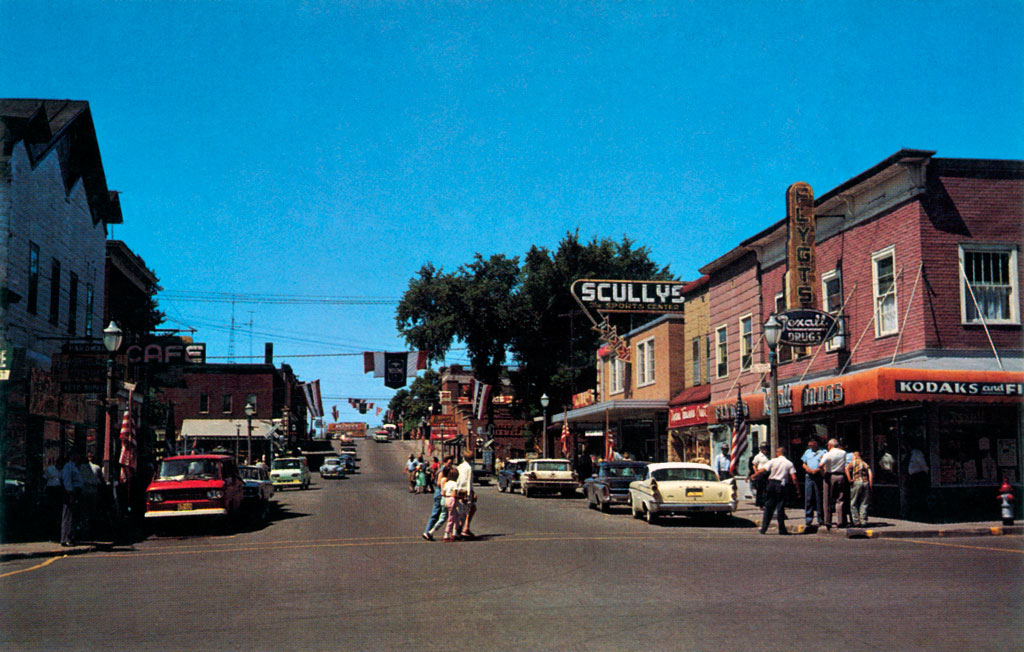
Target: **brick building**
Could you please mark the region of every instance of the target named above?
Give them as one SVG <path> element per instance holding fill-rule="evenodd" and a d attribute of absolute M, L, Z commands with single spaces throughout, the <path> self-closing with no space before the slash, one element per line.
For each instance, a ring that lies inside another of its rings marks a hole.
<path fill-rule="evenodd" d="M 509 381 L 503 380 L 501 387 L 491 389 L 489 408 L 485 404 L 483 418 L 474 412 L 473 399 L 475 376 L 471 370 L 458 365 L 440 369 L 441 387 L 437 408 L 431 416 L 431 439 L 436 442 L 449 442 L 447 447 L 453 450 L 457 447 L 478 450 L 491 450 L 498 459 L 523 456 L 526 448 L 526 422 L 515 414 Z"/>
<path fill-rule="evenodd" d="M 798 459 L 810 437 L 837 436 L 862 453 L 875 472 L 875 512 L 938 520 L 988 510 L 995 482 L 1004 476 L 1019 484 L 1021 467 L 1021 391 L 1024 375 L 1022 344 L 1019 251 L 1024 241 L 1024 163 L 1017 161 L 942 159 L 928 151 L 902 150 L 815 199 L 818 307 L 840 317 L 842 330 L 825 344 L 812 348 L 779 347 L 779 443 Z M 787 223 L 783 219 L 701 269 L 709 278 L 710 329 L 712 340 L 710 427 L 726 429 L 734 418 L 737 393 L 749 422 L 767 423 L 765 377 L 753 365 L 769 360 L 761 329 L 770 314 L 783 311 L 794 302 L 785 292 Z M 921 450 L 928 464 L 926 485 L 911 486 L 907 464 L 913 449 Z"/>
<path fill-rule="evenodd" d="M 108 189 L 88 102 L 63 100 L 0 99 L 0 227 L 6 235 L 0 245 L 0 342 L 13 362 L 0 399 L 3 474 L 26 482 L 30 495 L 37 491 L 44 460 L 66 453 L 74 446 L 83 451 L 88 442 L 95 442 L 102 417 L 95 392 L 68 393 L 51 371 L 52 358 L 69 342 L 99 345 L 103 324 L 105 266 L 107 225 L 123 222 L 117 194 Z"/>

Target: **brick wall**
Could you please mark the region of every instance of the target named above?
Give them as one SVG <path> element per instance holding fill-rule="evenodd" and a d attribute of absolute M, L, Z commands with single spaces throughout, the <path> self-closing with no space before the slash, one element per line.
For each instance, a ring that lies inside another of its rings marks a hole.
<path fill-rule="evenodd" d="M 691 387 L 697 384 L 706 384 L 710 381 L 707 377 L 707 362 L 705 338 L 710 332 L 709 307 L 707 285 L 702 290 L 687 297 L 684 306 L 685 323 L 684 330 L 684 381 L 685 387 Z M 692 359 L 692 342 L 694 338 L 700 338 L 699 352 L 700 368 L 700 383 L 695 383 L 694 379 Z"/>
<path fill-rule="evenodd" d="M 276 371 L 268 371 L 263 373 L 233 373 L 229 372 L 215 373 L 186 373 L 184 376 L 186 387 L 180 388 L 167 388 L 162 391 L 166 400 L 174 403 L 175 433 L 180 433 L 183 419 L 243 419 L 247 416 L 244 411 L 247 395 L 256 394 L 256 412 L 253 419 L 270 419 L 278 416 L 275 412 L 275 381 Z M 209 412 L 200 412 L 200 396 L 203 392 L 209 396 Z M 223 395 L 232 395 L 231 412 L 223 412 L 222 406 Z"/>
<path fill-rule="evenodd" d="M 685 361 L 684 348 L 684 323 L 681 317 L 661 322 L 647 329 L 639 330 L 629 338 L 632 359 L 631 370 L 632 376 L 630 384 L 633 388 L 629 398 L 651 400 L 668 400 L 683 389 Z M 654 341 L 654 382 L 643 387 L 639 387 L 639 367 L 638 344 L 651 339 Z"/>
<path fill-rule="evenodd" d="M 708 292 L 709 331 L 712 337 L 711 348 L 711 399 L 715 400 L 735 395 L 737 387 L 744 393 L 752 392 L 758 384 L 760 377 L 749 371 L 740 372 L 739 318 L 750 313 L 753 317 L 753 329 L 752 338 L 754 349 L 753 361 L 758 362 L 761 358 L 757 345 L 761 332 L 761 324 L 756 315 L 761 314 L 760 299 L 760 290 L 756 257 L 752 252 L 711 275 Z M 726 326 L 728 349 L 728 363 L 727 374 L 720 378 L 717 374 L 717 352 L 716 329 Z"/>

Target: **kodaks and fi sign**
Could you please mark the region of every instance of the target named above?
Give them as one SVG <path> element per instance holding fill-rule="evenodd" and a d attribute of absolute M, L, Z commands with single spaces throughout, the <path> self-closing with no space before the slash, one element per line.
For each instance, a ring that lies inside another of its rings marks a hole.
<path fill-rule="evenodd" d="M 686 283 L 669 281 L 630 281 L 581 279 L 574 282 L 571 287 L 572 294 L 584 307 L 601 312 L 646 312 L 661 313 L 682 311 L 684 302 L 683 289 Z"/>
<path fill-rule="evenodd" d="M 967 396 L 1024 396 L 1024 383 L 1000 382 L 995 383 L 979 382 L 960 382 L 917 380 L 895 380 L 895 392 L 898 393 Z"/>

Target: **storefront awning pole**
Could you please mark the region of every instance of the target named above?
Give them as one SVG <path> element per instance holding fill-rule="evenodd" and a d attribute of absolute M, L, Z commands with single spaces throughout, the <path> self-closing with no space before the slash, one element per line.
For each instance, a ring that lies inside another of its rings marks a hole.
<path fill-rule="evenodd" d="M 923 261 L 919 263 L 919 270 L 905 314 L 898 336 L 895 348 L 890 364 L 894 364 L 899 351 L 908 318 L 916 295 L 916 291 L 923 272 Z"/>
<path fill-rule="evenodd" d="M 991 348 L 995 356 L 1000 370 L 1003 370 L 1003 366 L 991 336 L 984 316 L 978 304 L 970 282 L 966 279 L 966 273 L 963 264 L 962 259 L 958 259 L 959 266 L 961 274 L 969 291 L 973 304 L 986 334 Z"/>
<path fill-rule="evenodd" d="M 850 351 L 850 355 L 837 375 L 842 375 L 845 371 L 853 359 L 856 351 L 867 332 L 875 322 L 878 313 L 877 304 L 873 304 L 872 316 L 865 328 L 862 332 L 854 348 Z M 893 290 L 903 273 L 902 265 L 893 280 L 892 286 Z"/>

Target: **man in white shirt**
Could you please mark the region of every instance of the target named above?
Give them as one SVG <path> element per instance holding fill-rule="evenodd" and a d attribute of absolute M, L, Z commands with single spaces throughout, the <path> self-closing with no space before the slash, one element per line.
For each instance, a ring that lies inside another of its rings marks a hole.
<path fill-rule="evenodd" d="M 465 511 L 465 515 L 462 521 L 462 527 L 461 536 L 471 538 L 475 536 L 470 529 L 470 523 L 476 511 L 476 496 L 473 490 L 473 473 L 471 464 L 474 457 L 472 449 L 467 449 L 463 457 L 463 462 L 457 467 L 458 475 L 456 488 L 458 493 L 458 500 L 462 502 L 462 507 Z"/>
<path fill-rule="evenodd" d="M 64 547 L 75 545 L 75 541 L 79 524 L 79 514 L 83 480 L 78 465 L 81 459 L 78 451 L 73 451 L 70 459 L 61 470 L 61 483 L 64 493 L 64 499 L 61 522 L 61 538 L 60 545 Z"/>
<path fill-rule="evenodd" d="M 768 481 L 760 531 L 761 535 L 766 534 L 774 512 L 777 518 L 779 535 L 789 535 L 785 525 L 785 514 L 784 510 L 785 496 L 785 485 L 790 481 L 799 495 L 799 489 L 794 465 L 784 456 L 784 449 L 780 447 L 775 450 L 776 457 L 759 467 L 759 473 L 767 474 Z"/>
<path fill-rule="evenodd" d="M 761 445 L 757 454 L 751 459 L 751 470 L 748 478 L 754 490 L 756 507 L 764 507 L 767 483 L 767 477 L 759 472 L 760 468 L 769 461 L 768 453 L 769 449 L 768 445 Z"/>
<path fill-rule="evenodd" d="M 821 457 L 819 465 L 823 478 L 823 500 L 825 516 L 825 525 L 828 530 L 835 526 L 835 516 L 842 520 L 845 502 L 844 497 L 847 492 L 847 480 L 845 472 L 846 464 L 846 451 L 841 448 L 836 439 L 832 437 L 827 444 L 828 451 Z M 840 522 L 837 527 L 847 527 L 846 522 Z"/>
<path fill-rule="evenodd" d="M 721 480 L 725 480 L 731 478 L 731 474 L 729 470 L 731 465 L 731 460 L 729 454 L 729 446 L 723 444 L 720 448 L 720 453 L 715 459 L 714 464 L 714 468 Z"/>

